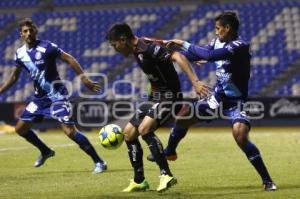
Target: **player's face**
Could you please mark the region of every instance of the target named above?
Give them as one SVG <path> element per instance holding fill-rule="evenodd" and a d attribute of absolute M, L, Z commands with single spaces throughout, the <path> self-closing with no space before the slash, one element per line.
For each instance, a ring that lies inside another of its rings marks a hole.
<path fill-rule="evenodd" d="M 26 43 L 30 45 L 33 44 L 34 44 L 35 40 L 36 42 L 37 31 L 34 27 L 28 26 L 23 26 L 20 33 L 21 37 Z"/>
<path fill-rule="evenodd" d="M 221 25 L 222 24 L 218 21 L 216 21 L 215 26 L 215 31 L 216 35 L 219 39 L 222 42 L 226 42 L 228 37 L 229 31 L 230 29 L 228 25 L 225 26 Z"/>
<path fill-rule="evenodd" d="M 122 54 L 123 56 L 128 57 L 130 55 L 131 51 L 125 39 L 121 39 L 119 40 L 115 40 L 109 41 L 110 45 L 118 52 Z"/>

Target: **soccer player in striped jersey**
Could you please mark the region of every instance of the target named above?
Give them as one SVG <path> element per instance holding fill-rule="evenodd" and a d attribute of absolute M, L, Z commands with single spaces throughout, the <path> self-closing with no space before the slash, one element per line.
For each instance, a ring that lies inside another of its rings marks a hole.
<path fill-rule="evenodd" d="M 15 129 L 18 134 L 40 150 L 41 154 L 33 166 L 38 167 L 42 166 L 47 159 L 54 156 L 55 152 L 46 145 L 36 134 L 32 128 L 34 122 L 39 122 L 45 117 L 53 118 L 59 121 L 64 132 L 68 137 L 78 144 L 85 153 L 90 156 L 95 164 L 94 173 L 101 173 L 107 169 L 106 162 L 100 158 L 94 148 L 85 135 L 76 128 L 74 122 L 71 117 L 71 107 L 67 96 L 68 92 L 66 88 L 62 83 L 59 76 L 56 65 L 56 60 L 59 59 L 69 64 L 81 78 L 81 80 L 88 89 L 94 92 L 98 92 L 100 88 L 99 84 L 90 80 L 84 73 L 80 65 L 74 57 L 64 51 L 55 44 L 49 41 L 37 39 L 38 30 L 36 25 L 30 18 L 26 18 L 20 21 L 19 25 L 20 37 L 24 40 L 25 44 L 16 51 L 15 58 L 15 67 L 13 67 L 11 75 L 0 88 L 0 94 L 9 89 L 18 79 L 21 72 L 24 68 L 29 73 L 34 83 L 34 87 L 35 93 L 34 98 L 27 106 L 16 125 Z"/>
<path fill-rule="evenodd" d="M 203 46 L 198 46 L 178 39 L 170 40 L 167 44 L 176 44 L 182 47 L 184 51 L 182 53 L 192 62 L 203 60 L 214 62 L 216 66 L 216 70 L 217 82 L 213 94 L 195 103 L 195 110 L 201 119 L 195 117 L 189 121 L 178 119 L 175 124 L 170 134 L 168 145 L 165 150 L 166 157 L 170 160 L 177 160 L 176 148 L 181 139 L 185 136 L 188 130 L 189 126 L 198 121 L 211 121 L 211 113 L 219 112 L 219 116 L 223 116 L 231 121 L 233 137 L 238 145 L 245 154 L 249 160 L 261 177 L 266 191 L 273 191 L 277 189 L 269 174 L 258 149 L 254 143 L 250 141 L 248 136 L 251 127 L 249 118 L 243 108 L 244 103 L 248 96 L 248 86 L 250 75 L 250 45 L 238 37 L 239 20 L 236 13 L 228 11 L 221 14 L 215 18 L 215 27 L 216 37 L 209 45 Z M 151 154 L 148 159 L 153 161 Z M 204 119 L 206 115 L 208 119 Z"/>

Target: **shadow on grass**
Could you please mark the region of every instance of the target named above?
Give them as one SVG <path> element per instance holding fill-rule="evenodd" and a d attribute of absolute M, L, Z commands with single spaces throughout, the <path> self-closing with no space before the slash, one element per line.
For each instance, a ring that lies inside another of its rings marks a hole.
<path fill-rule="evenodd" d="M 214 186 L 216 187 L 208 186 L 195 186 L 190 189 L 183 189 L 182 191 L 174 190 L 170 189 L 163 193 L 159 193 L 152 189 L 144 192 L 126 193 L 118 192 L 114 192 L 110 194 L 95 195 L 90 197 L 84 197 L 86 198 L 93 199 L 91 198 L 100 199 L 145 199 L 149 198 L 153 199 L 157 198 L 162 199 L 184 199 L 219 198 L 238 198 L 244 196 L 252 197 L 254 196 L 263 195 L 265 196 L 269 194 L 271 198 L 273 193 L 265 192 L 262 186 L 232 186 L 220 187 Z M 274 194 L 283 190 L 288 191 L 286 190 L 300 189 L 300 185 L 281 185 L 278 191 L 274 192 Z"/>

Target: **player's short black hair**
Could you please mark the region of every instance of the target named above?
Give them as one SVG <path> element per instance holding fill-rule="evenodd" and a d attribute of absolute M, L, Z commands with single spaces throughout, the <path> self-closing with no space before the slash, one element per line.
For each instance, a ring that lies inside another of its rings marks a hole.
<path fill-rule="evenodd" d="M 110 28 L 106 36 L 106 39 L 109 40 L 118 40 L 122 37 L 125 37 L 126 39 L 130 39 L 134 38 L 134 35 L 129 25 L 125 23 L 116 23 Z"/>
<path fill-rule="evenodd" d="M 233 30 L 237 32 L 239 28 L 239 24 L 240 24 L 238 17 L 236 13 L 232 11 L 226 11 L 222 13 L 215 18 L 215 21 L 219 21 L 223 27 L 224 26 L 229 25 Z"/>
<path fill-rule="evenodd" d="M 37 26 L 33 21 L 31 18 L 25 18 L 21 20 L 20 20 L 18 24 L 19 24 L 19 31 L 21 31 L 23 26 L 25 26 L 32 27 L 36 32 L 37 30 Z"/>

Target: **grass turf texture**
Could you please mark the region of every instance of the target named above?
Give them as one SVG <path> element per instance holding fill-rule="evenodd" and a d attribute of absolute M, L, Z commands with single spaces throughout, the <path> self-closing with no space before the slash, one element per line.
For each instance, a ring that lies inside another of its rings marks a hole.
<path fill-rule="evenodd" d="M 159 182 L 159 171 L 157 165 L 147 161 L 146 156 L 150 152 L 143 141 L 145 173 L 146 178 L 150 184 L 150 191 L 138 193 L 122 193 L 121 190 L 129 185 L 129 180 L 133 175 L 125 144 L 116 150 L 106 150 L 99 144 L 96 131 L 87 134 L 96 149 L 108 163 L 108 171 L 94 176 L 91 172 L 94 166 L 91 160 L 70 140 L 61 132 L 55 131 L 39 134 L 42 139 L 56 151 L 56 156 L 50 159 L 40 168 L 33 168 L 33 163 L 40 153 L 23 139 L 14 134 L 0 136 L 0 198 L 14 199 L 25 198 L 109 198 L 115 199 L 128 198 L 161 198 L 183 199 L 196 198 L 273 198 L 300 198 L 300 128 L 253 128 L 250 137 L 259 148 L 274 180 L 279 188 L 276 192 L 264 192 L 258 175 L 235 143 L 229 128 L 207 128 L 191 129 L 178 148 L 178 161 L 170 162 L 170 166 L 174 174 L 178 179 L 178 184 L 165 192 L 160 194 L 155 191 Z M 169 129 L 162 129 L 156 132 L 166 146 Z"/>

